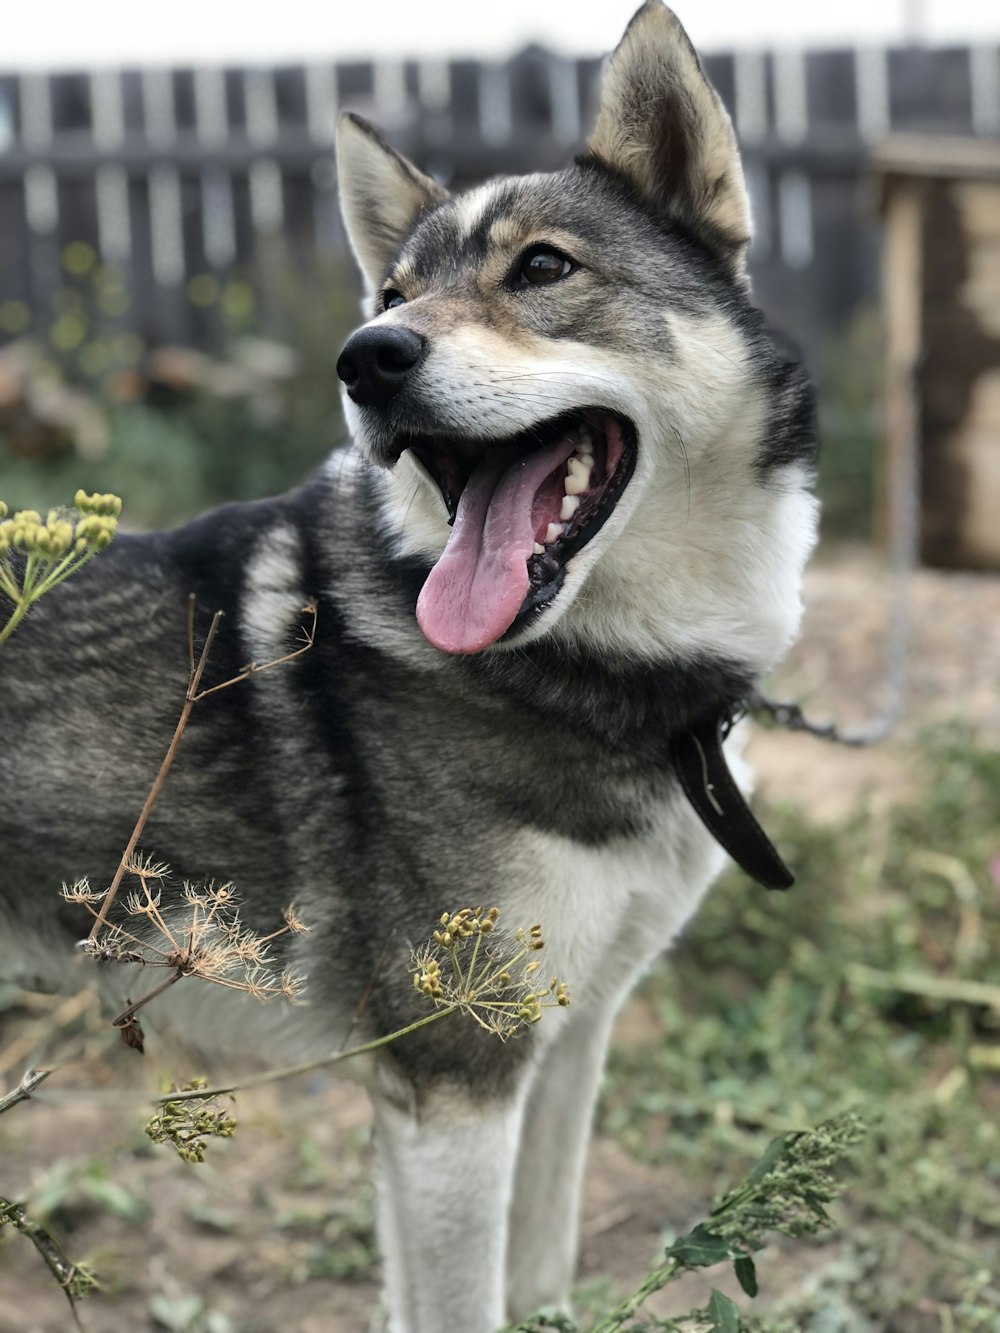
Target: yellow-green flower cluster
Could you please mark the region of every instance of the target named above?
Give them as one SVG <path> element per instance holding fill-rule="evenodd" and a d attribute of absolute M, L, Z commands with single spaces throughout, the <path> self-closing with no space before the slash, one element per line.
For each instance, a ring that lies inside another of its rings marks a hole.
<path fill-rule="evenodd" d="M 427 958 L 413 975 L 415 989 L 429 998 L 436 999 L 442 997 L 442 988 L 440 964 L 433 958 Z"/>
<path fill-rule="evenodd" d="M 534 951 L 540 950 L 544 948 L 544 942 L 541 935 L 541 929 L 540 925 L 536 924 L 527 932 L 522 928 L 518 928 L 516 935 L 517 941 L 522 944 L 528 949 Z"/>
<path fill-rule="evenodd" d="M 117 519 L 121 515 L 122 505 L 122 499 L 113 493 L 97 493 L 89 494 L 81 489 L 74 494 L 74 507 L 82 514 L 93 515 Z"/>
<path fill-rule="evenodd" d="M 0 623 L 0 644 L 7 638 L 32 605 L 95 554 L 106 549 L 116 534 L 121 505 L 120 497 L 109 494 L 89 494 L 81 490 L 75 495 L 75 509 L 51 509 L 44 519 L 37 510 L 21 510 L 8 518 L 8 507 L 0 500 L 0 592 L 10 600 L 14 608 L 6 623 Z M 25 557 L 23 561 L 11 560 L 11 553 Z"/>
<path fill-rule="evenodd" d="M 74 504 L 81 516 L 75 527 L 75 550 L 77 554 L 104 551 L 116 534 L 122 502 L 119 496 L 110 493 L 90 495 L 79 489 L 74 498 Z"/>
<path fill-rule="evenodd" d="M 505 1039 L 539 1020 L 545 1008 L 565 1007 L 571 1002 L 566 985 L 554 976 L 547 985 L 535 978 L 543 963 L 532 955 L 545 948 L 540 925 L 516 930 L 512 936 L 495 930 L 499 916 L 498 908 L 469 908 L 443 913 L 429 945 L 412 953 L 413 988 L 432 1002 L 440 1012 L 461 1011 L 471 1016 L 481 1027 Z M 489 944 L 483 943 L 486 936 L 493 936 Z"/>
<path fill-rule="evenodd" d="M 213 1107 L 210 1101 L 167 1101 L 145 1126 L 146 1135 L 155 1143 L 169 1142 L 184 1161 L 204 1162 L 206 1149 L 206 1139 L 210 1137 L 229 1138 L 234 1136 L 238 1122 L 217 1106 Z M 176 1092 L 207 1088 L 207 1079 L 196 1077 Z"/>
<path fill-rule="evenodd" d="M 41 556 L 45 559 L 59 559 L 69 551 L 74 542 L 74 526 L 56 510 L 50 510 L 44 522 L 37 511 L 23 510 L 0 523 L 0 557 L 12 548 L 24 554 Z"/>
<path fill-rule="evenodd" d="M 439 921 L 441 929 L 433 932 L 434 941 L 445 948 L 457 942 L 467 940 L 478 934 L 482 936 L 491 932 L 499 915 L 499 911 L 495 906 L 484 912 L 483 907 L 477 908 L 465 908 L 456 913 L 444 912 Z"/>
<path fill-rule="evenodd" d="M 109 494 L 88 495 L 80 490 L 73 501 L 80 517 L 74 519 L 72 511 L 51 509 L 44 520 L 37 510 L 20 510 L 9 519 L 7 505 L 0 501 L 0 557 L 12 549 L 26 555 L 34 555 L 46 560 L 58 560 L 71 551 L 78 556 L 106 549 L 115 535 L 122 502 L 119 497 Z"/>

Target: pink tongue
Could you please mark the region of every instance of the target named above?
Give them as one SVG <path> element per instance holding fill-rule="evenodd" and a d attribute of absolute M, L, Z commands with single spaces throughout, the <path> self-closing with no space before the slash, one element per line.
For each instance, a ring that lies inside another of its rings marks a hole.
<path fill-rule="evenodd" d="M 462 493 L 448 544 L 425 582 L 417 602 L 416 617 L 425 637 L 442 652 L 472 654 L 497 641 L 513 622 L 530 586 L 527 565 L 536 541 L 532 505 L 539 487 L 572 453 L 575 442 L 564 437 L 547 448 L 519 458 L 512 465 L 507 457 L 486 457 L 473 472 Z"/>

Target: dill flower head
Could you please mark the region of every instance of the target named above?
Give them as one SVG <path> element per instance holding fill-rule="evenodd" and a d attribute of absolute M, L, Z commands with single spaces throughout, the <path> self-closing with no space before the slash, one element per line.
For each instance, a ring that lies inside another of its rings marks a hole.
<path fill-rule="evenodd" d="M 306 986 L 302 975 L 275 965 L 271 958 L 272 943 L 280 937 L 309 930 L 292 904 L 282 913 L 282 924 L 266 935 L 245 927 L 240 915 L 240 897 L 232 882 L 197 884 L 186 881 L 172 892 L 169 888 L 170 867 L 136 850 L 125 864 L 129 883 L 121 901 L 125 911 L 82 944 L 83 951 L 99 962 L 136 963 L 173 970 L 167 984 L 191 977 L 245 993 L 261 1001 L 279 998 L 295 1003 L 301 1000 Z M 64 900 L 84 907 L 94 919 L 98 918 L 105 894 L 83 880 L 61 889 Z M 162 983 L 127 1008 L 112 1025 L 118 1026 L 166 987 Z"/>
<path fill-rule="evenodd" d="M 204 1162 L 208 1138 L 233 1138 L 238 1122 L 220 1106 L 216 1097 L 200 1100 L 166 1101 L 145 1126 L 145 1133 L 155 1143 L 169 1143 L 183 1160 L 194 1163 Z M 201 1076 L 171 1090 L 178 1092 L 207 1088 L 207 1080 Z"/>
<path fill-rule="evenodd" d="M 443 913 L 428 943 L 412 952 L 410 968 L 414 988 L 436 1006 L 466 1012 L 480 1026 L 505 1040 L 539 1021 L 545 1008 L 565 1007 L 571 1002 L 566 984 L 553 976 L 546 986 L 538 981 L 541 961 L 533 956 L 545 947 L 540 925 L 516 930 L 512 936 L 497 928 L 500 911 L 496 908 L 470 907 Z"/>
<path fill-rule="evenodd" d="M 116 534 L 122 501 L 115 495 L 89 496 L 78 490 L 74 509 L 50 509 L 45 518 L 36 510 L 21 510 L 8 517 L 8 507 L 0 501 L 0 558 L 12 549 L 22 554 L 44 561 L 60 561 L 70 553 L 80 556 L 106 549 Z"/>

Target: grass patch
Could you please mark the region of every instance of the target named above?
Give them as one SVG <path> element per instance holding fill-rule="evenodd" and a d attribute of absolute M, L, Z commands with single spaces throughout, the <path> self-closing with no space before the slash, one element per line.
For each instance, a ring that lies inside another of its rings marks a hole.
<path fill-rule="evenodd" d="M 683 1161 L 703 1176 L 708 1192 L 744 1171 L 773 1135 L 856 1108 L 876 1117 L 847 1197 L 837 1260 L 811 1275 L 811 1295 L 783 1311 L 803 1329 L 844 1328 L 975 1330 L 1000 1328 L 1000 1281 L 994 1279 L 1000 1212 L 1000 890 L 1000 755 L 977 748 L 970 736 L 952 729 L 927 736 L 915 758 L 925 772 L 921 795 L 908 805 L 883 814 L 861 812 L 837 827 L 816 827 L 793 809 L 769 810 L 765 823 L 799 876 L 789 895 L 766 895 L 734 871 L 717 889 L 678 950 L 646 983 L 642 996 L 653 1017 L 650 1040 L 613 1053 L 601 1110 L 601 1127 L 646 1161 Z M 839 1323 L 828 1323 L 834 1304 L 849 1311 Z"/>

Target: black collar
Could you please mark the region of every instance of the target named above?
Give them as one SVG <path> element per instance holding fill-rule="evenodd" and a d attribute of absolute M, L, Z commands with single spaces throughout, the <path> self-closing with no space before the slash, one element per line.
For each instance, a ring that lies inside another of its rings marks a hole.
<path fill-rule="evenodd" d="M 737 864 L 749 875 L 767 889 L 786 890 L 794 884 L 794 877 L 754 816 L 730 773 L 723 750 L 723 743 L 740 711 L 727 709 L 719 713 L 707 715 L 683 731 L 675 734 L 670 743 L 670 757 L 685 794 L 707 829 Z"/>

